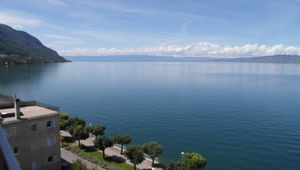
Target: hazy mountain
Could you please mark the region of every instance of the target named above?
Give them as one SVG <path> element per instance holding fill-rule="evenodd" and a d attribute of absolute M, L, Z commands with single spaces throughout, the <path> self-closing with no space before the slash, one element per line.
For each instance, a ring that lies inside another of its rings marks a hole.
<path fill-rule="evenodd" d="M 194 61 L 209 61 L 213 60 L 213 58 L 195 57 L 181 57 L 163 56 L 159 56 L 141 55 L 114 55 L 110 56 L 75 56 L 65 57 L 69 60 L 74 61 L 88 62 L 92 61 L 97 62 L 175 62 Z"/>
<path fill-rule="evenodd" d="M 205 57 L 182 57 L 162 56 L 158 56 L 138 55 L 118 55 L 114 56 L 79 56 L 65 57 L 68 59 L 72 61 L 91 62 L 242 62 L 263 63 L 300 63 L 300 56 L 296 55 L 284 55 L 264 56 L 260 57 L 242 58 L 220 58 L 220 59 Z"/>
<path fill-rule="evenodd" d="M 272 56 L 265 56 L 259 57 L 243 58 L 225 59 L 218 59 L 214 61 L 223 62 L 243 62 L 260 63 L 300 63 L 300 56 L 298 55 L 276 55 Z"/>
<path fill-rule="evenodd" d="M 38 39 L 27 33 L 23 31 L 18 31 L 4 24 L 0 24 L 0 64 L 11 64 L 34 63 L 38 63 L 61 62 L 65 62 L 67 61 L 64 57 L 59 56 L 57 52 L 43 45 Z"/>

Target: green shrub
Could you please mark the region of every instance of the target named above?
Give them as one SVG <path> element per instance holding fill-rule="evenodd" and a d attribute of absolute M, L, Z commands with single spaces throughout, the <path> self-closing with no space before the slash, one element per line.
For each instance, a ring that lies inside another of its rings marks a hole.
<path fill-rule="evenodd" d="M 105 169 L 110 170 L 120 170 L 117 168 L 107 164 L 103 161 L 99 159 L 98 159 L 95 157 L 87 154 L 83 151 L 76 147 L 73 147 L 67 146 L 64 148 L 79 156 L 84 159 L 89 161 Z M 83 170 L 85 170 L 84 168 Z"/>

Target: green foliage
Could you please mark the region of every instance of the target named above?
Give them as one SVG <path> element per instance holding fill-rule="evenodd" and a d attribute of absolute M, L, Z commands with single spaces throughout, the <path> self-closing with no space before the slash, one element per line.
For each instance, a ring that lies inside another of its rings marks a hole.
<path fill-rule="evenodd" d="M 86 123 L 85 120 L 83 118 L 75 117 L 72 118 L 70 118 L 69 121 L 69 125 L 70 127 L 75 126 L 82 125 L 84 128 Z"/>
<path fill-rule="evenodd" d="M 88 138 L 89 136 L 89 134 L 85 127 L 81 124 L 77 124 L 79 125 L 75 125 L 71 126 L 70 130 L 70 134 L 72 135 L 75 140 L 78 140 L 78 143 L 80 147 L 80 140 L 84 140 Z"/>
<path fill-rule="evenodd" d="M 97 127 L 96 125 L 91 133 L 96 136 L 96 137 L 100 135 L 104 135 L 104 132 L 106 128 L 105 126 L 97 125 Z"/>
<path fill-rule="evenodd" d="M 66 130 L 66 128 L 67 128 L 69 124 L 68 120 L 62 119 L 60 121 L 60 130 Z"/>
<path fill-rule="evenodd" d="M 60 113 L 59 117 L 60 115 L 60 130 L 64 130 L 69 126 L 69 122 L 68 118 L 69 118 L 67 113 Z"/>
<path fill-rule="evenodd" d="M 113 142 L 117 144 L 121 144 L 122 135 L 120 134 L 116 134 L 113 139 Z"/>
<path fill-rule="evenodd" d="M 107 127 L 99 125 L 95 126 L 92 126 L 90 125 L 86 127 L 89 133 L 91 133 L 97 137 L 97 136 L 104 135 L 104 132 L 106 128 Z"/>
<path fill-rule="evenodd" d="M 123 136 L 121 142 L 121 144 L 129 144 L 131 141 L 131 136 L 127 134 Z"/>
<path fill-rule="evenodd" d="M 60 120 L 65 119 L 63 120 L 68 120 L 69 118 L 68 114 L 66 113 L 60 113 L 59 117 L 60 115 Z"/>
<path fill-rule="evenodd" d="M 194 153 L 185 153 L 183 157 L 183 166 L 186 167 L 191 170 L 196 170 L 200 168 L 203 168 L 206 164 L 206 159 L 199 154 L 197 153 L 192 152 Z"/>
<path fill-rule="evenodd" d="M 116 135 L 115 136 L 113 140 L 115 144 L 120 144 L 121 146 L 121 155 L 123 152 L 123 145 L 128 144 L 131 142 L 131 136 L 127 134 L 125 135 L 118 134 Z"/>
<path fill-rule="evenodd" d="M 100 148 L 98 149 L 102 150 L 103 156 L 104 159 L 105 157 L 105 150 L 106 148 L 111 147 L 113 146 L 113 142 L 109 137 L 105 136 L 100 136 L 102 137 L 97 137 L 94 142 L 96 148 Z"/>
<path fill-rule="evenodd" d="M 169 162 L 167 169 L 168 170 L 197 170 L 204 167 L 206 164 L 207 163 L 205 158 L 200 155 L 201 154 L 196 153 L 192 152 L 194 153 L 185 153 L 183 157 L 183 163 L 179 162 L 181 161 L 173 162 L 174 161 Z"/>
<path fill-rule="evenodd" d="M 134 169 L 136 169 L 136 165 L 137 165 L 143 162 L 145 158 L 144 157 L 143 148 L 141 146 L 135 145 L 130 145 L 125 152 L 125 156 L 129 159 L 132 164 L 134 164 Z"/>
<path fill-rule="evenodd" d="M 174 162 L 175 161 L 170 161 L 167 167 L 167 170 L 184 170 L 184 169 L 181 164 L 180 161 Z"/>
<path fill-rule="evenodd" d="M 87 126 L 86 125 L 86 130 L 90 133 L 92 133 L 93 132 L 95 127 L 91 125 Z"/>
<path fill-rule="evenodd" d="M 68 142 L 70 141 L 62 141 L 62 147 L 67 147 L 74 143 L 74 141 Z"/>
<path fill-rule="evenodd" d="M 73 162 L 71 170 L 97 170 L 94 168 L 88 168 L 85 163 L 84 163 L 80 160 L 78 159 L 74 162 Z"/>
<path fill-rule="evenodd" d="M 120 164 L 116 164 L 106 161 L 103 160 L 102 156 L 103 155 L 96 151 L 90 152 L 86 152 L 82 149 L 79 149 L 78 146 L 72 147 L 67 146 L 67 147 L 64 148 L 79 156 L 84 159 L 89 161 L 105 169 L 110 170 L 118 170 L 118 168 L 114 165 L 121 167 L 122 169 L 129 170 L 131 166 L 124 163 Z M 127 168 L 122 168 L 125 167 Z"/>
<path fill-rule="evenodd" d="M 44 46 L 38 39 L 25 32 L 21 31 L 17 31 L 10 27 L 4 24 L 0 24 L 0 53 L 3 57 L 0 57 L 0 65 L 7 62 L 10 64 L 33 63 L 37 63 L 60 62 L 65 62 L 66 60 L 60 56 L 53 50 Z"/>
<path fill-rule="evenodd" d="M 155 142 L 150 142 L 143 145 L 143 151 L 147 154 L 152 158 L 152 165 L 154 165 L 154 159 L 162 154 L 163 150 L 162 146 L 159 143 Z"/>

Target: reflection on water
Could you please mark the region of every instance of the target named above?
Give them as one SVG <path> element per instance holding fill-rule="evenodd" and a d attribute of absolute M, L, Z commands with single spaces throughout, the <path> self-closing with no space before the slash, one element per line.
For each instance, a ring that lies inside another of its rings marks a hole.
<path fill-rule="evenodd" d="M 77 115 L 85 118 L 89 122 L 107 125 L 107 135 L 113 135 L 117 133 L 130 133 L 133 137 L 133 142 L 140 144 L 153 140 L 157 141 L 164 146 L 164 153 L 161 158 L 163 162 L 180 159 L 180 151 L 190 152 L 194 151 L 202 154 L 209 160 L 206 169 L 296 169 L 300 167 L 300 107 L 299 103 L 300 95 L 300 65 L 288 64 L 258 64 L 234 63 L 160 62 L 127 62 L 75 62 L 71 63 L 33 65 L 26 65 L 0 68 L 0 91 L 9 94 L 17 93 L 20 97 L 28 100 L 35 99 L 41 102 L 59 106 L 61 111 L 69 112 L 73 116 Z"/>

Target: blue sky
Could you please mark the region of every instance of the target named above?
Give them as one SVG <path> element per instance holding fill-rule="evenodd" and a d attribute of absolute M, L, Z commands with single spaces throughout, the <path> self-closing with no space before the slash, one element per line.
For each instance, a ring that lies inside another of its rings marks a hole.
<path fill-rule="evenodd" d="M 5 23 L 17 29 L 25 31 L 37 37 L 46 45 L 56 50 L 62 55 L 66 56 L 87 55 L 112 55 L 127 54 L 172 55 L 178 57 L 246 57 L 279 54 L 300 54 L 300 5 L 300 0 L 191 0 L 108 0 L 104 1 L 99 0 L 0 0 L 0 23 Z"/>

